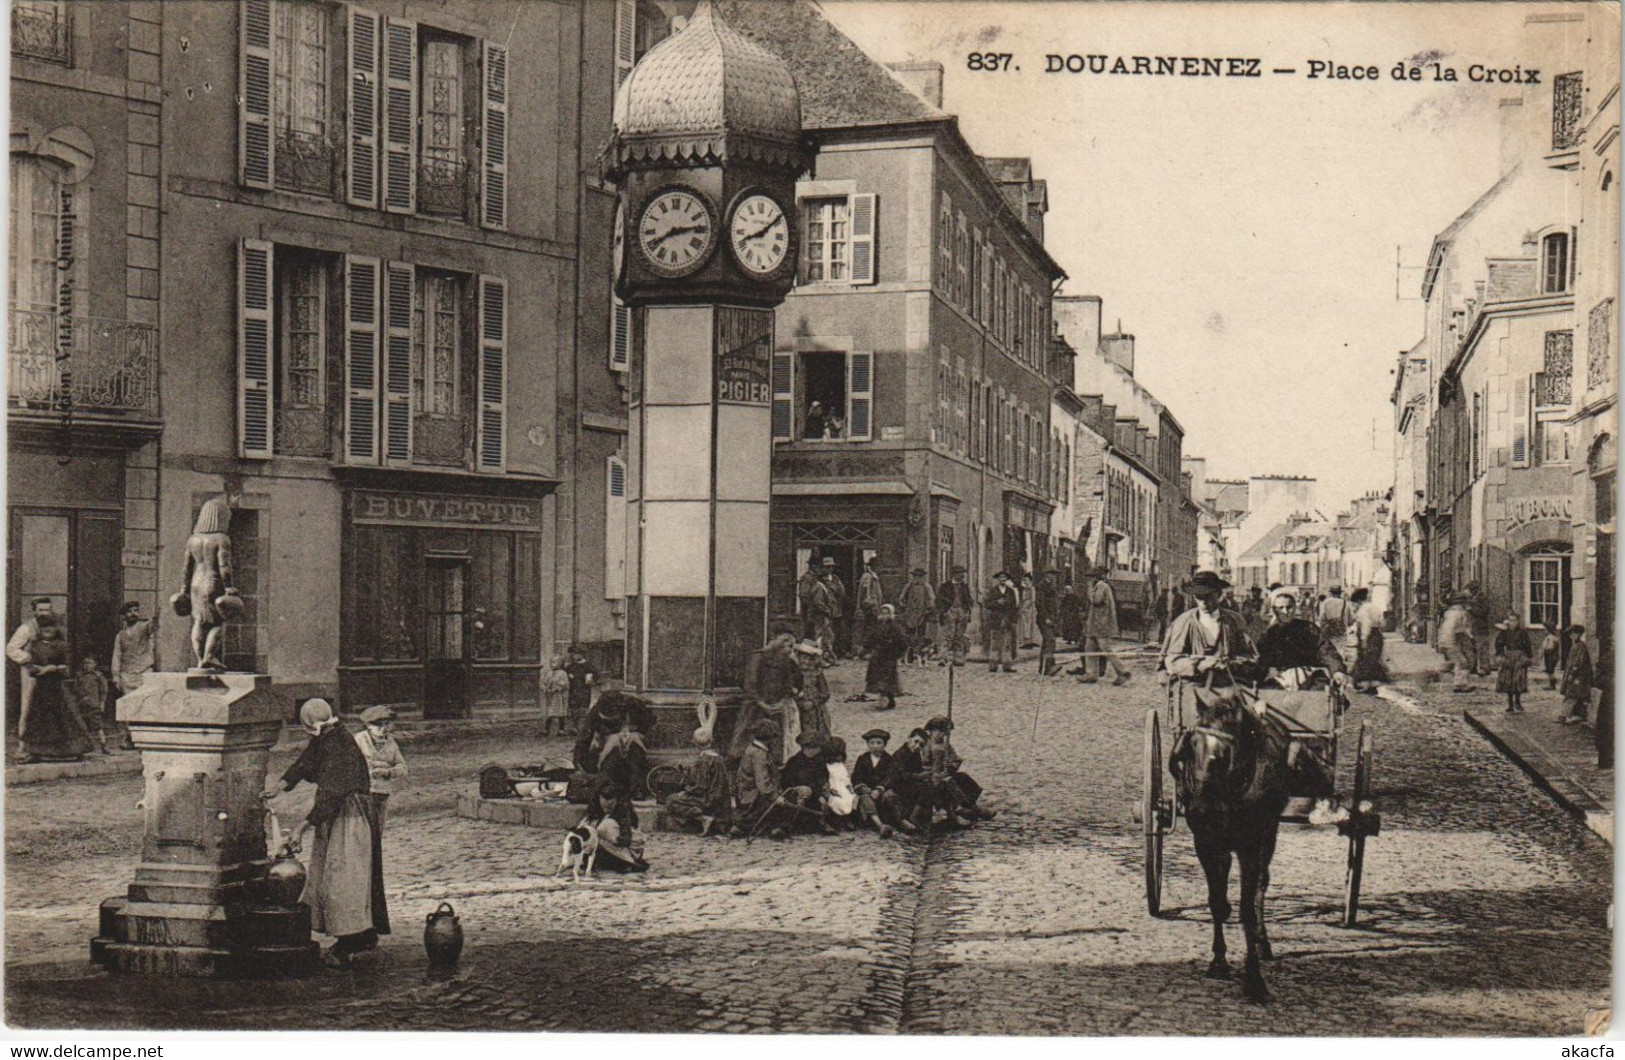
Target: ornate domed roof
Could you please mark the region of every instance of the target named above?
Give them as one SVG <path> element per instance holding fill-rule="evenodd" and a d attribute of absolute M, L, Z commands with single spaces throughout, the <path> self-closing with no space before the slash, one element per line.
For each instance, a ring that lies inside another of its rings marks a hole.
<path fill-rule="evenodd" d="M 659 158 L 679 165 L 705 158 L 723 160 L 730 150 L 789 162 L 798 157 L 802 134 L 800 101 L 795 81 L 786 63 L 734 29 L 715 13 L 709 0 L 703 0 L 685 27 L 650 50 L 624 81 L 617 94 L 614 115 L 618 161 Z"/>

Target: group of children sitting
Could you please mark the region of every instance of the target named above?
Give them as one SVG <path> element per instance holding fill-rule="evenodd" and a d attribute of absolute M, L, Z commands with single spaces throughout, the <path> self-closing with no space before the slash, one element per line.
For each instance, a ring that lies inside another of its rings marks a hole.
<path fill-rule="evenodd" d="M 750 743 L 732 770 L 710 743 L 710 730 L 703 728 L 694 735 L 702 750 L 684 789 L 667 800 L 667 813 L 675 824 L 699 828 L 700 835 L 725 834 L 736 839 L 761 834 L 780 840 L 793 833 L 837 834 L 871 826 L 883 837 L 929 830 L 939 811 L 953 824 L 963 828 L 996 815 L 978 804 L 983 789 L 960 769 L 962 761 L 951 744 L 952 720 L 939 715 L 912 731 L 896 753 L 886 750 L 892 734 L 878 727 L 863 734 L 866 748 L 849 771 L 844 739 L 805 731 L 796 738 L 801 752 L 779 765 L 781 732 L 777 723 L 766 719 L 753 723 Z"/>

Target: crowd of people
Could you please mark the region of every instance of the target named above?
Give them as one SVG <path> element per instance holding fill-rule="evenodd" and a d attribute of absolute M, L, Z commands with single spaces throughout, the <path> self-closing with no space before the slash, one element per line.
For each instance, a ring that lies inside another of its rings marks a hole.
<path fill-rule="evenodd" d="M 1528 691 L 1530 669 L 1538 662 L 1545 674 L 1549 690 L 1560 690 L 1564 705 L 1554 721 L 1566 725 L 1587 724 L 1596 676 L 1583 624 L 1575 623 L 1562 630 L 1552 621 L 1530 630 L 1514 610 L 1495 623 L 1488 601 L 1480 586 L 1472 582 L 1465 591 L 1448 594 L 1437 629 L 1436 644 L 1443 655 L 1456 692 L 1472 692 L 1475 688 L 1471 678 L 1496 674 L 1496 691 L 1505 696 L 1507 713 L 1524 713 L 1522 698 Z M 1556 674 L 1562 669 L 1561 685 Z"/>
<path fill-rule="evenodd" d="M 111 683 L 96 657 L 87 654 L 75 665 L 69 654 L 67 627 L 48 596 L 30 600 L 30 613 L 7 642 L 6 655 L 20 670 L 20 698 L 17 730 L 20 744 L 19 764 L 84 760 L 94 747 L 103 755 L 132 748 L 128 731 L 115 722 L 112 690 L 123 696 L 141 686 L 146 674 L 155 671 L 158 617 L 142 618 L 139 602 L 127 602 L 120 610 L 121 626 L 111 645 Z"/>

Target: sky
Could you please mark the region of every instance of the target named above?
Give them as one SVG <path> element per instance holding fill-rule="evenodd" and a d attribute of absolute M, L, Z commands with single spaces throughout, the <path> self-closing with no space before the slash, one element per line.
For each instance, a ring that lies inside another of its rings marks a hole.
<path fill-rule="evenodd" d="M 945 66 L 945 104 L 978 154 L 1029 156 L 1050 190 L 1045 245 L 1069 275 L 1064 293 L 1101 295 L 1107 331 L 1118 325 L 1136 337 L 1136 377 L 1169 407 L 1186 431 L 1184 453 L 1207 457 L 1210 478 L 1289 473 L 1316 477 L 1318 506 L 1331 515 L 1356 495 L 1390 486 L 1394 417 L 1390 400 L 1397 354 L 1422 338 L 1419 280 L 1432 238 L 1495 182 L 1502 168 L 1501 102 L 1520 88 L 1468 81 L 1469 66 L 1539 68 L 1541 80 L 1579 65 L 1580 29 L 1525 21 L 1557 10 L 1553 4 L 940 2 L 821 0 L 827 17 L 881 62 L 935 60 Z M 1257 57 L 1260 79 L 1045 73 L 1048 55 Z M 1458 82 L 1392 79 L 1395 64 L 1432 53 Z M 1306 77 L 1311 61 L 1378 69 L 1376 81 Z M 970 52 L 1011 53 L 1010 70 L 968 70 Z"/>

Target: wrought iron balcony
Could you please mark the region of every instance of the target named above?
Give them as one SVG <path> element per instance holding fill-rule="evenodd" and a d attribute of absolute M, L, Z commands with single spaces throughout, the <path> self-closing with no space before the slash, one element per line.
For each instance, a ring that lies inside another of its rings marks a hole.
<path fill-rule="evenodd" d="M 426 214 L 460 216 L 466 212 L 468 197 L 468 179 L 470 168 L 462 159 L 426 158 L 420 160 L 418 175 L 418 211 Z"/>
<path fill-rule="evenodd" d="M 158 330 L 154 326 L 98 317 L 63 317 L 53 311 L 12 309 L 9 328 L 9 401 L 13 408 L 59 411 L 70 407 L 84 413 L 158 414 Z"/>
<path fill-rule="evenodd" d="M 276 166 L 276 184 L 280 189 L 323 195 L 332 194 L 337 155 L 336 145 L 329 139 L 321 135 L 285 128 L 277 131 L 275 158 Z"/>
<path fill-rule="evenodd" d="M 1554 151 L 1567 151 L 1578 147 L 1581 137 L 1583 109 L 1583 75 L 1579 73 L 1567 73 L 1555 77 L 1553 81 L 1553 120 L 1552 147 Z"/>
<path fill-rule="evenodd" d="M 11 50 L 14 55 L 67 66 L 72 64 L 72 36 L 71 17 L 68 12 L 60 7 L 46 8 L 16 4 L 11 9 Z"/>

